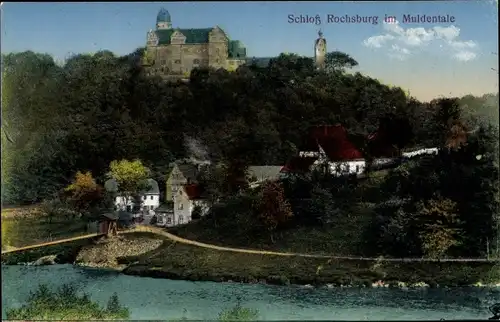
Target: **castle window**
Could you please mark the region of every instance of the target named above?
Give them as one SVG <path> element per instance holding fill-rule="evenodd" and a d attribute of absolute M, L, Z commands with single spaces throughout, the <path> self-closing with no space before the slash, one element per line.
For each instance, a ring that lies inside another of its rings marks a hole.
<path fill-rule="evenodd" d="M 200 64 L 200 60 L 198 59 L 194 59 L 193 62 L 193 64 Z"/>
<path fill-rule="evenodd" d="M 175 60 L 175 64 L 181 64 L 181 60 Z"/>

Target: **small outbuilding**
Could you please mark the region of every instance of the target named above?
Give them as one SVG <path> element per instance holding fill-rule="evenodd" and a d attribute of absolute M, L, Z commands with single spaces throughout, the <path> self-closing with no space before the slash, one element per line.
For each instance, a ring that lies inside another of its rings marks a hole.
<path fill-rule="evenodd" d="M 99 233 L 106 234 L 108 237 L 117 235 L 117 227 L 118 215 L 114 213 L 104 213 L 98 217 L 99 229 Z"/>

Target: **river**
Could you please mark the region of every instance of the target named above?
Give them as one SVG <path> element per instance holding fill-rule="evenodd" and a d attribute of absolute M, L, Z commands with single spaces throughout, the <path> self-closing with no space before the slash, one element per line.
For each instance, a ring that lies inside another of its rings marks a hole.
<path fill-rule="evenodd" d="M 40 283 L 56 286 L 68 283 L 78 286 L 95 300 L 104 305 L 113 293 L 117 291 L 121 303 L 130 309 L 132 319 L 166 320 L 179 318 L 184 316 L 190 319 L 215 319 L 220 311 L 236 305 L 239 297 L 244 306 L 259 310 L 261 320 L 396 320 L 463 319 L 486 319 L 491 315 L 487 308 L 495 302 L 500 302 L 500 289 L 482 288 L 418 289 L 407 290 L 367 288 L 328 288 L 309 289 L 297 286 L 274 286 L 224 283 L 178 281 L 129 276 L 109 271 L 79 268 L 68 265 L 40 266 L 13 266 L 3 265 L 2 270 L 2 320 L 7 307 L 16 307 L 22 305 L 31 291 L 35 290 Z"/>

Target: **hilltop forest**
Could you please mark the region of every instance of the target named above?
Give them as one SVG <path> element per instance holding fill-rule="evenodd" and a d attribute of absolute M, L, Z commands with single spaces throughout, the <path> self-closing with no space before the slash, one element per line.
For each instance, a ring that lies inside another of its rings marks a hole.
<path fill-rule="evenodd" d="M 163 182 L 172 160 L 193 156 L 186 139 L 197 141 L 204 148 L 195 157 L 242 165 L 282 165 L 295 154 L 309 128 L 314 125 L 341 123 L 357 139 L 356 144 L 364 151 L 365 137 L 383 125 L 395 145 L 402 148 L 423 147 L 438 147 L 444 150 L 439 156 L 415 161 L 393 171 L 384 182 L 384 193 L 393 197 L 414 198 L 413 211 L 422 213 L 435 206 L 452 215 L 461 214 L 457 221 L 477 224 L 460 226 L 469 228 L 470 255 L 484 252 L 485 238 L 494 238 L 497 203 L 498 156 L 497 152 L 498 94 L 480 97 L 442 98 L 425 103 L 407 96 L 401 88 L 387 86 L 374 79 L 348 70 L 357 64 L 349 55 L 338 52 L 330 54 L 326 71 L 317 72 L 311 59 L 294 55 L 282 55 L 270 61 L 268 67 L 244 66 L 233 72 L 223 70 L 199 69 L 191 73 L 189 82 L 165 82 L 159 77 L 147 76 L 141 64 L 142 49 L 118 58 L 108 51 L 73 56 L 60 67 L 50 55 L 31 52 L 2 54 L 2 197 L 4 203 L 17 204 L 33 203 L 51 198 L 72 181 L 77 171 L 90 171 L 101 183 L 111 161 L 121 159 L 139 159 L 152 170 L 155 179 Z M 396 243 L 388 237 L 383 241 L 392 247 L 403 247 L 392 251 L 395 255 L 408 248 L 408 243 Z M 402 235 L 411 241 L 416 227 Z M 392 209 L 393 213 L 401 215 L 402 211 Z M 396 216 L 394 220 L 407 220 Z"/>

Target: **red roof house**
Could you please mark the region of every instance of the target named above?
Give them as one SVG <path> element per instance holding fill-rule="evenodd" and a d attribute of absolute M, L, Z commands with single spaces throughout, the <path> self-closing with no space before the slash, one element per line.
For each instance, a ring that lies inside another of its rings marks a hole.
<path fill-rule="evenodd" d="M 346 130 L 341 124 L 338 125 L 332 125 L 316 126 L 310 129 L 309 134 L 305 141 L 305 143 L 300 149 L 300 155 L 292 157 L 283 168 L 281 172 L 307 172 L 312 165 L 318 160 L 322 149 L 329 161 L 348 161 L 364 159 L 364 156 L 360 149 L 350 139 Z M 379 132 L 375 132 L 368 136 L 370 154 L 375 157 L 391 157 L 396 156 L 400 152 L 395 150 Z"/>

